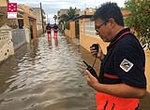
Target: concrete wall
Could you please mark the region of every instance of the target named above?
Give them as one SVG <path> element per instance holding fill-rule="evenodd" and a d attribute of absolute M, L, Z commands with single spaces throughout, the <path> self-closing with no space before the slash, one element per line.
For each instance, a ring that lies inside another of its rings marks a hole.
<path fill-rule="evenodd" d="M 79 34 L 81 35 L 80 38 L 80 45 L 86 49 L 86 50 L 90 51 L 90 46 L 94 43 L 98 43 L 101 47 L 104 53 L 108 52 L 107 51 L 106 48 L 108 45 L 108 43 L 103 42 L 99 37 L 95 36 L 96 37 L 90 36 L 88 36 L 82 33 L 83 34 Z"/>
<path fill-rule="evenodd" d="M 37 30 L 37 37 L 40 37 L 43 33 L 43 29 L 39 29 L 41 30 Z"/>
<path fill-rule="evenodd" d="M 34 19 L 35 20 L 31 19 L 30 18 L 31 22 L 30 25 L 32 25 L 33 33 L 33 39 L 36 39 L 38 37 L 37 34 L 37 29 L 36 20 Z"/>
<path fill-rule="evenodd" d="M 77 37 L 75 35 L 75 23 L 76 22 L 72 21 L 70 23 L 70 35 L 68 35 L 72 38 L 73 38 Z"/>
<path fill-rule="evenodd" d="M 90 46 L 94 43 L 99 43 L 102 48 L 103 52 L 106 53 L 107 52 L 106 47 L 110 44 L 108 43 L 103 42 L 101 38 L 94 33 L 96 33 L 94 29 L 94 24 L 93 23 L 89 23 L 91 22 L 90 19 L 81 19 L 79 20 L 80 32 L 80 45 L 89 51 L 90 51 Z M 87 27 L 88 26 L 84 24 L 87 24 L 88 23 L 92 25 Z"/>
<path fill-rule="evenodd" d="M 27 28 L 23 29 L 25 30 L 25 35 L 26 43 L 30 43 L 31 42 L 31 38 L 30 35 L 31 37 L 30 33 L 31 34 L 29 29 Z"/>
<path fill-rule="evenodd" d="M 0 63 L 8 58 L 10 57 L 8 56 L 14 55 L 14 51 L 18 49 L 21 46 L 26 43 L 30 43 L 31 39 L 30 34 L 31 34 L 29 29 L 27 28 L 23 29 L 12 29 L 14 30 L 8 29 L 10 30 L 4 29 L 2 30 L 1 28 L 0 33 Z"/>
<path fill-rule="evenodd" d="M 70 38 L 75 38 L 76 37 L 75 34 L 75 22 L 74 21 L 70 21 L 69 23 L 70 27 L 70 29 L 65 29 L 65 35 Z"/>
<path fill-rule="evenodd" d="M 27 28 L 23 29 L 19 29 L 7 30 L 0 30 L 0 63 L 5 60 L 10 56 L 14 54 L 14 51 L 24 44 L 26 43 L 30 43 L 31 40 L 30 35 L 30 30 Z"/>
<path fill-rule="evenodd" d="M 10 56 L 14 54 L 13 42 L 12 41 L 11 35 L 11 31 L 3 32 L 0 31 L 0 63 L 5 60 Z"/>
<path fill-rule="evenodd" d="M 0 6 L 7 6 L 7 4 L 8 0 L 0 0 Z"/>
<path fill-rule="evenodd" d="M 70 34 L 70 30 L 66 29 L 65 28 L 64 34 L 65 32 L 65 36 L 69 37 L 70 38 L 71 38 Z"/>

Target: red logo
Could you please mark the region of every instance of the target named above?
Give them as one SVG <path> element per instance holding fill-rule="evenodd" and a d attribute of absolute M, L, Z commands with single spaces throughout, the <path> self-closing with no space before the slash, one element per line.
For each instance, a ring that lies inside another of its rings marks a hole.
<path fill-rule="evenodd" d="M 8 3 L 7 8 L 7 12 L 17 12 L 17 3 Z"/>

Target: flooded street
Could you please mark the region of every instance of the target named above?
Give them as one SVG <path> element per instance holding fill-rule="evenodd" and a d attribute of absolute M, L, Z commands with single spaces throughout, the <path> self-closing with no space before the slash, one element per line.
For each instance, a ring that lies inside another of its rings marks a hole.
<path fill-rule="evenodd" d="M 89 52 L 84 49 L 77 43 L 68 39 L 64 36 L 60 36 L 56 39 L 52 38 L 49 42 L 46 37 L 40 37 L 35 43 L 31 44 L 26 44 L 24 45 L 16 51 L 15 55 L 11 57 L 6 61 L 0 65 L 0 110 L 95 110 L 94 90 L 87 86 L 86 79 L 83 73 L 85 69 L 85 66 L 82 61 L 85 60 L 88 62 L 93 62 L 94 60 Z M 140 110 L 150 110 L 149 104 L 150 96 L 148 92 L 148 96 L 142 101 L 142 105 Z M 97 68 L 100 65 L 96 64 Z"/>
<path fill-rule="evenodd" d="M 91 88 L 87 86 L 85 78 L 83 71 L 85 70 L 85 66 L 82 61 L 84 57 L 81 51 L 86 55 L 85 58 L 87 57 L 89 53 L 83 49 L 78 45 L 76 45 L 68 40 L 63 36 L 59 36 L 57 41 L 53 38 L 48 42 L 46 37 L 40 37 L 36 43 L 29 45 L 31 44 L 24 45 L 16 51 L 15 55 L 8 59 L 7 61 L 0 65 L 0 106 L 0 110 L 94 110 L 95 108 L 94 96 L 94 92 Z"/>

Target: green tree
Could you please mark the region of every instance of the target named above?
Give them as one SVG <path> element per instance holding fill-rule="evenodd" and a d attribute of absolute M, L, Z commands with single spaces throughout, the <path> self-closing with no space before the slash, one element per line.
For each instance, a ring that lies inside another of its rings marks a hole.
<path fill-rule="evenodd" d="M 65 26 L 65 28 L 69 29 L 69 20 L 70 20 L 78 16 L 79 15 L 75 13 L 77 13 L 77 9 L 75 8 L 70 7 L 67 12 L 67 13 L 62 15 L 58 17 L 59 23 L 60 24 L 64 24 Z"/>
<path fill-rule="evenodd" d="M 55 24 L 57 19 L 58 19 L 57 15 L 54 15 L 53 17 L 55 22 Z"/>
<path fill-rule="evenodd" d="M 59 17 L 58 18 L 60 23 L 64 23 L 63 24 L 69 20 L 69 18 L 67 14 L 63 14 Z"/>
<path fill-rule="evenodd" d="M 74 17 L 78 16 L 76 13 L 77 10 L 75 6 L 74 10 L 71 6 L 67 13 L 67 15 L 69 19 L 69 20 L 74 18 Z"/>
<path fill-rule="evenodd" d="M 139 38 L 143 40 L 142 41 L 141 43 L 144 45 L 146 44 L 150 50 L 150 0 L 128 0 L 127 2 L 126 0 L 125 7 L 128 11 L 129 10 L 130 14 L 125 20 L 125 24 L 126 22 L 127 26 L 131 27 L 136 31 Z"/>

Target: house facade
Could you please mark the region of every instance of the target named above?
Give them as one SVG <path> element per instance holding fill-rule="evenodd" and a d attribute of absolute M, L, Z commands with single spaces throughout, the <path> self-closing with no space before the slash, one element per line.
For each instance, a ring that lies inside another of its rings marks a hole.
<path fill-rule="evenodd" d="M 36 19 L 37 32 L 37 36 L 39 36 L 45 32 L 42 31 L 45 31 L 46 23 L 45 17 L 46 19 L 45 14 L 45 13 L 43 9 L 39 8 L 33 8 L 33 12 Z"/>
<path fill-rule="evenodd" d="M 104 52 L 105 53 L 107 52 L 106 48 L 109 44 L 110 43 L 103 42 L 101 38 L 97 35 L 94 33 L 96 33 L 95 31 L 94 22 L 90 20 L 92 15 L 94 14 L 95 10 L 96 9 L 88 8 L 84 10 L 85 11 L 80 12 L 80 16 L 76 19 L 69 22 L 70 28 L 71 29 L 65 29 L 65 35 L 70 38 L 79 38 L 80 44 L 83 47 L 87 50 L 90 51 L 89 49 L 91 49 L 88 47 L 94 43 L 98 43 L 101 44 L 102 48 L 102 49 Z M 122 13 L 124 17 L 130 16 L 129 15 L 130 13 L 126 10 L 122 10 Z M 76 36 L 76 32 L 77 28 L 79 31 L 79 37 Z M 78 27 L 74 24 L 76 24 L 77 21 L 79 23 Z"/>
<path fill-rule="evenodd" d="M 37 37 L 37 32 L 36 19 L 34 15 L 34 12 L 32 8 L 23 4 L 19 4 L 18 7 L 20 9 L 19 12 L 20 12 L 22 17 L 20 18 L 20 22 L 18 23 L 21 23 L 23 28 L 28 28 L 30 31 L 31 35 L 31 39 L 36 39 Z"/>

